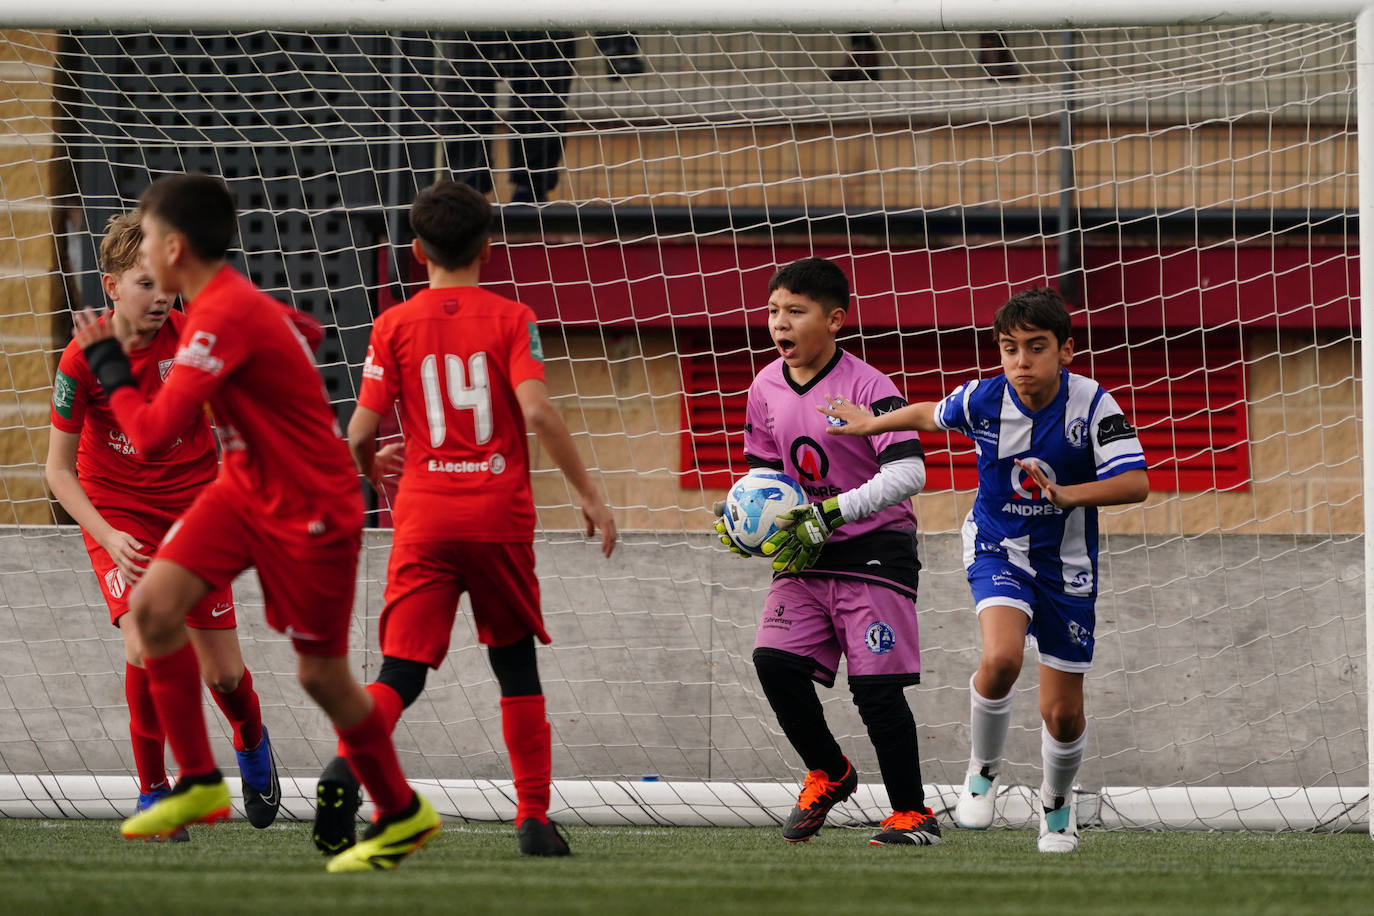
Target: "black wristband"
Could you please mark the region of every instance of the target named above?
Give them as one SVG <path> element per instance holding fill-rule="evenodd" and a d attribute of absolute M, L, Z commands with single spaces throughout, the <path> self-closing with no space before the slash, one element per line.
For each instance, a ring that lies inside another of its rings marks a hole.
<path fill-rule="evenodd" d="M 91 369 L 107 398 L 119 387 L 136 385 L 128 359 L 119 342 L 113 338 L 105 338 L 85 347 L 83 352 Z"/>

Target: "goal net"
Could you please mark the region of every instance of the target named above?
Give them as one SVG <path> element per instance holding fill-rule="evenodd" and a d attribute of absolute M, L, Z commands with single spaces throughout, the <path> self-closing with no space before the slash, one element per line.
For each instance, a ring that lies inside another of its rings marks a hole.
<path fill-rule="evenodd" d="M 538 652 L 554 735 L 555 817 L 565 822 L 767 824 L 786 816 L 803 772 L 761 694 L 749 656 L 770 573 L 764 561 L 740 562 L 709 536 L 709 507 L 741 473 L 744 391 L 774 355 L 764 324 L 767 279 L 778 266 L 811 254 L 838 259 L 855 291 L 840 345 L 890 374 L 911 401 L 937 398 L 967 378 L 997 373 L 989 316 L 1014 290 L 1055 285 L 1074 303 L 1076 369 L 1103 382 L 1135 420 L 1151 467 L 1148 503 L 1104 511 L 1095 663 L 1086 683 L 1090 749 L 1079 778 L 1081 823 L 1109 827 L 1353 829 L 1369 823 L 1358 331 L 1354 26 L 1348 23 L 956 32 L 265 30 L 75 30 L 55 27 L 0 32 L 0 289 L 0 811 L 7 816 L 115 817 L 131 811 L 136 794 L 122 689 L 123 656 L 76 529 L 46 492 L 43 474 L 53 373 L 75 307 L 102 305 L 95 255 L 103 225 L 160 175 L 189 169 L 224 176 L 242 211 L 235 263 L 261 287 L 327 326 L 317 360 L 342 420 L 352 411 L 372 317 L 417 289 L 404 212 L 417 188 L 453 174 L 491 191 L 500 231 L 483 283 L 536 309 L 552 394 L 625 533 L 609 561 L 582 537 L 568 487 L 535 443 L 538 572 L 552 645 Z M 968 683 L 980 650 L 956 534 L 977 483 L 969 442 L 924 435 L 929 475 L 920 498 L 922 684 L 906 691 L 919 725 L 922 773 L 937 814 L 951 808 L 968 759 Z M 451 817 L 501 820 L 514 812 L 494 679 L 463 612 L 449 654 L 395 733 L 405 772 Z M 261 593 L 251 573 L 236 582 L 241 641 L 287 781 L 285 809 L 309 817 L 315 775 L 334 754 L 335 734 L 296 683 L 292 645 L 263 624 Z M 1028 824 L 1041 767 L 1034 650 L 1018 684 L 998 824 Z M 361 680 L 375 679 L 390 520 L 386 499 L 372 501 L 353 617 L 351 663 Z M 838 818 L 869 823 L 888 814 L 874 755 L 841 678 L 824 707 L 864 786 Z M 233 772 L 225 722 L 207 703 L 217 758 Z"/>

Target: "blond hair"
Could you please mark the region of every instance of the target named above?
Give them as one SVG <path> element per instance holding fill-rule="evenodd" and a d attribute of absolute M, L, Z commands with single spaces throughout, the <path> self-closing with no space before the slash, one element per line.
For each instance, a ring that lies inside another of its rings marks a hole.
<path fill-rule="evenodd" d="M 141 223 L 141 215 L 138 210 L 133 212 L 112 216 L 106 224 L 106 233 L 100 245 L 99 262 L 100 271 L 104 274 L 118 275 L 134 267 L 139 261 L 142 238 Z"/>

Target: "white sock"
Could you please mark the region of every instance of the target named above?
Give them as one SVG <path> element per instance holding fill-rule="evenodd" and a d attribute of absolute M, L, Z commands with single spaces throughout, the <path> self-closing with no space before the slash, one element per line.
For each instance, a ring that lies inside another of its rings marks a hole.
<path fill-rule="evenodd" d="M 1003 698 L 991 700 L 980 695 L 971 677 L 970 682 L 971 707 L 970 711 L 971 765 L 987 769 L 990 775 L 996 772 L 1002 759 L 1012 711 L 1012 703 L 1015 693 L 1015 687 Z"/>
<path fill-rule="evenodd" d="M 1068 742 L 1061 742 L 1054 738 L 1042 724 L 1042 760 L 1044 771 L 1044 778 L 1041 789 L 1042 804 L 1047 810 L 1059 807 L 1059 799 L 1068 799 L 1083 758 L 1087 735 L 1086 727 L 1081 735 Z"/>

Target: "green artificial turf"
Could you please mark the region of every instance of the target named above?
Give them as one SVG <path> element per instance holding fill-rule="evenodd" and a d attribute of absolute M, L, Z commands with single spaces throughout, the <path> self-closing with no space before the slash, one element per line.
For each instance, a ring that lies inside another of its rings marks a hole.
<path fill-rule="evenodd" d="M 1086 831 L 1077 855 L 1041 856 L 1032 833 L 1002 830 L 974 833 L 946 828 L 944 845 L 932 848 L 869 847 L 870 830 L 828 828 L 809 844 L 785 844 L 775 829 L 576 827 L 567 830 L 575 855 L 561 860 L 521 859 L 511 826 L 447 823 L 444 833 L 390 874 L 328 875 L 303 823 L 285 823 L 261 832 L 241 823 L 192 830 L 192 843 L 156 845 L 123 841 L 113 821 L 0 820 L 0 913 L 278 914 L 437 913 L 512 915 L 528 913 L 599 914 L 830 914 L 934 916 L 956 913 L 1124 914 L 1129 913 L 1273 914 L 1374 912 L 1374 844 L 1368 835 L 1146 833 Z"/>

